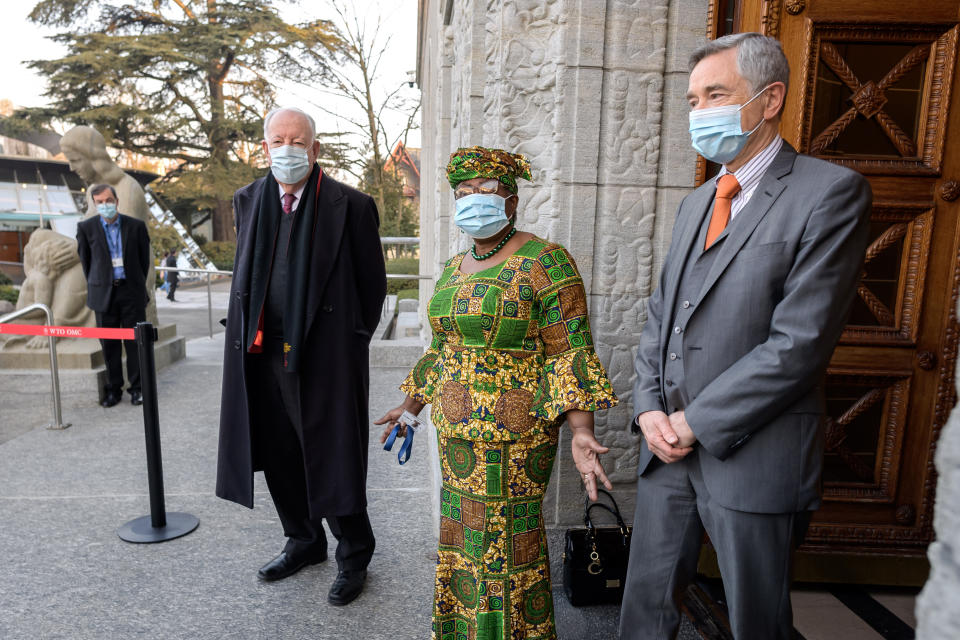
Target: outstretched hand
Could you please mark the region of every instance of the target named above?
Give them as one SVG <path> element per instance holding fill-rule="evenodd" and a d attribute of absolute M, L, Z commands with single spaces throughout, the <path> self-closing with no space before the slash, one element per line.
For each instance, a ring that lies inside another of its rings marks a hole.
<path fill-rule="evenodd" d="M 598 483 L 602 482 L 608 491 L 613 489 L 600 460 L 600 455 L 609 452 L 608 448 L 601 445 L 596 439 L 591 429 L 577 429 L 573 431 L 571 444 L 573 459 L 584 483 L 585 488 L 591 501 L 598 500 Z"/>

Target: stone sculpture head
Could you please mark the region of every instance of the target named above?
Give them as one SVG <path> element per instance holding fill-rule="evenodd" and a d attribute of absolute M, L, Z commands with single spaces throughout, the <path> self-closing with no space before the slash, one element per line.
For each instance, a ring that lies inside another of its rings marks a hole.
<path fill-rule="evenodd" d="M 113 161 L 108 154 L 104 137 L 96 130 L 88 126 L 77 126 L 68 131 L 60 140 L 60 147 L 69 162 L 70 169 L 76 173 L 87 183 L 102 182 L 114 183 L 121 179 L 123 172 Z"/>

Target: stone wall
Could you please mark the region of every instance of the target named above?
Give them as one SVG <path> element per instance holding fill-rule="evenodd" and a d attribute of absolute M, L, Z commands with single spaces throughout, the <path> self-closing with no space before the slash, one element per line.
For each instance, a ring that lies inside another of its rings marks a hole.
<path fill-rule="evenodd" d="M 960 600 L 960 405 L 953 410 L 938 439 L 935 459 L 938 476 L 934 522 L 936 541 L 928 548 L 928 555 L 931 565 L 931 573 L 917 601 L 916 613 L 918 622 L 916 638 L 920 640 L 938 640 L 957 637 L 960 632 L 960 609 L 957 605 Z M 960 386 L 960 366 L 954 381 Z"/>
<path fill-rule="evenodd" d="M 637 459 L 637 440 L 627 429 L 631 417 L 632 357 L 646 317 L 646 300 L 652 291 L 667 246 L 677 205 L 694 184 L 695 156 L 689 145 L 685 99 L 688 54 L 705 39 L 707 0 L 456 0 L 423 0 L 421 12 L 420 84 L 423 91 L 423 150 L 422 155 L 421 272 L 436 277 L 447 257 L 467 247 L 466 238 L 451 223 L 453 200 L 443 172 L 449 153 L 458 147 L 483 144 L 526 154 L 533 168 L 533 183 L 521 183 L 519 227 L 564 244 L 578 261 L 590 299 L 591 322 L 600 357 L 610 372 L 621 406 L 597 415 L 596 431 L 601 442 L 612 449 L 603 462 L 617 486 L 618 499 L 631 516 Z M 562 432 L 560 451 L 544 509 L 547 526 L 561 527 L 578 521 L 582 513 L 582 488 L 570 458 L 568 433 Z M 421 284 L 421 300 L 429 299 L 433 283 Z"/>

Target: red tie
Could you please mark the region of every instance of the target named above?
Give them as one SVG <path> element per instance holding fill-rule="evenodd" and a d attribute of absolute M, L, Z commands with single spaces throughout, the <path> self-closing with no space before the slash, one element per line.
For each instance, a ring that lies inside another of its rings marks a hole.
<path fill-rule="evenodd" d="M 717 187 L 713 211 L 706 238 L 705 249 L 710 247 L 723 231 L 730 221 L 732 199 L 740 190 L 741 186 L 733 174 L 728 173 L 720 177 L 717 181 Z"/>
<path fill-rule="evenodd" d="M 296 197 L 294 194 L 284 193 L 282 197 L 283 201 L 282 205 L 282 209 L 285 214 L 291 213 L 294 201 L 295 201 Z"/>

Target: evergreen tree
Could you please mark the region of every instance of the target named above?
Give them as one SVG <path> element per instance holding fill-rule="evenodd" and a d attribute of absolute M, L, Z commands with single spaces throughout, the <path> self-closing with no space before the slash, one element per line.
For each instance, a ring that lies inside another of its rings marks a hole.
<path fill-rule="evenodd" d="M 54 121 L 95 126 L 112 146 L 149 157 L 175 159 L 177 184 L 168 195 L 175 199 L 189 194 L 197 205 L 212 210 L 214 240 L 233 239 L 232 196 L 235 189 L 263 173 L 256 166 L 263 114 L 276 103 L 277 82 L 320 84 L 329 81 L 343 43 L 336 30 L 327 20 L 293 24 L 282 19 L 278 11 L 279 0 L 126 0 L 123 4 L 101 0 L 41 0 L 28 17 L 37 24 L 65 30 L 52 38 L 68 48 L 64 58 L 32 61 L 30 65 L 48 78 L 49 107 L 20 109 L 2 123 L 7 131 L 40 130 Z M 343 153 L 342 144 L 326 145 L 324 161 L 333 165 Z"/>

